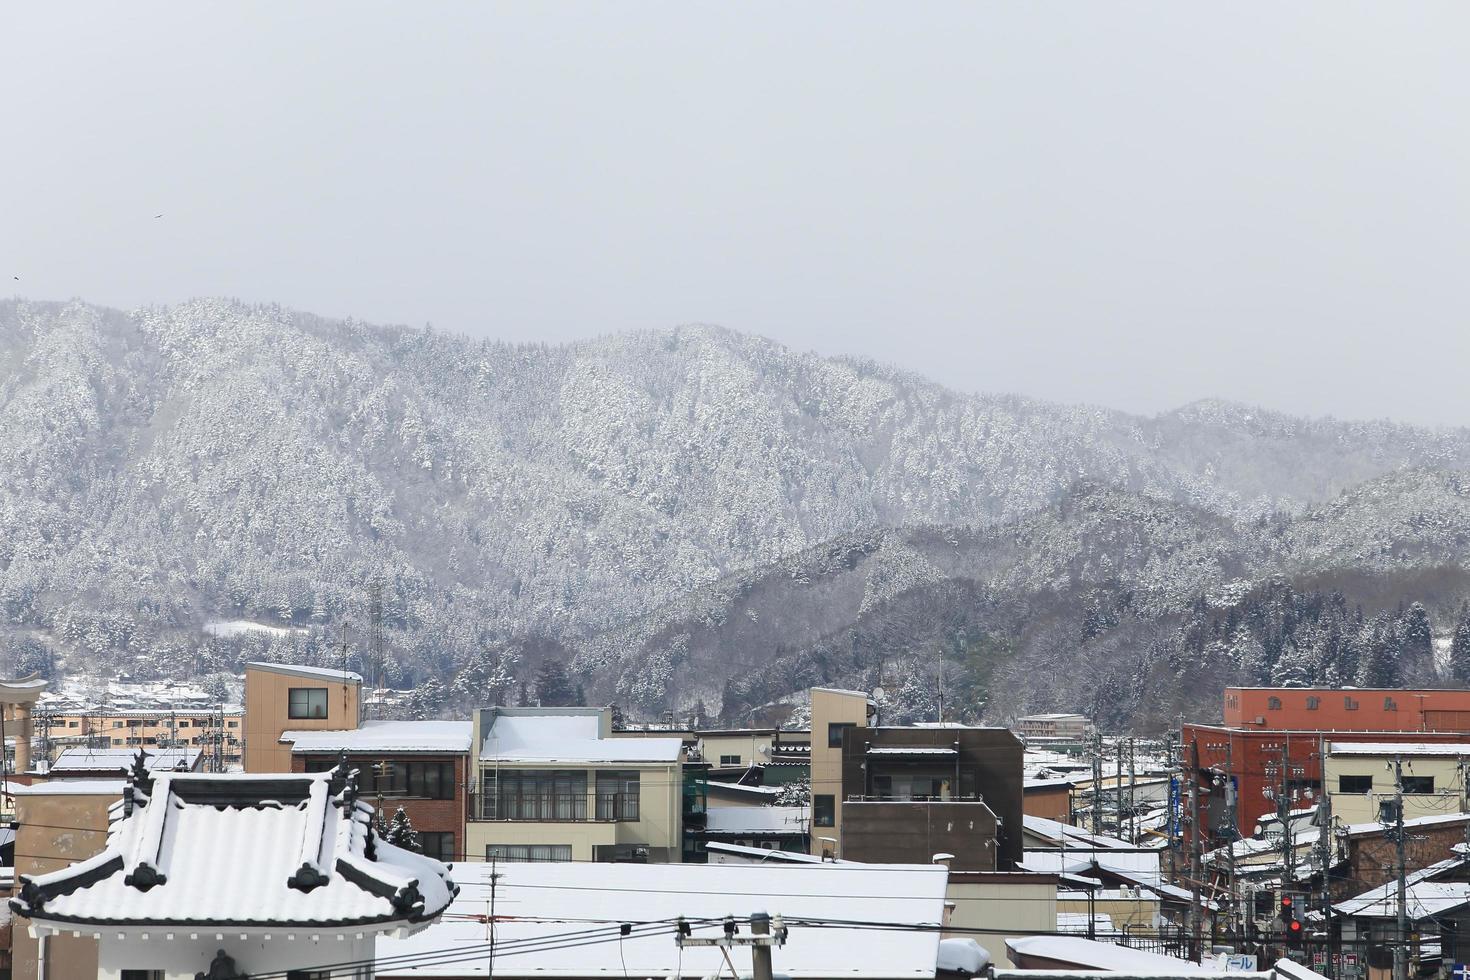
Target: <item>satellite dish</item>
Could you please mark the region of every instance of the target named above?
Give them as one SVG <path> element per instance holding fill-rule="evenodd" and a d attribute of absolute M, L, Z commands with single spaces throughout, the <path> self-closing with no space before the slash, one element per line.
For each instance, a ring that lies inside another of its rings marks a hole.
<path fill-rule="evenodd" d="M 885 692 L 882 686 L 876 686 L 872 692 L 872 697 L 879 700 L 885 696 Z"/>
<path fill-rule="evenodd" d="M 761 744 L 756 749 L 757 754 L 764 759 L 769 759 L 771 755 L 771 747 L 767 744 Z"/>

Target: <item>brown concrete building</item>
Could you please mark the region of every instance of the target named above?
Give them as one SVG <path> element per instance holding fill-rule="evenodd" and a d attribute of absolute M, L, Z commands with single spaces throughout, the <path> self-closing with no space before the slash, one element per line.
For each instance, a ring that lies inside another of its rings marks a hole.
<path fill-rule="evenodd" d="M 125 780 L 58 780 L 10 788 L 16 804 L 16 854 L 12 892 L 7 897 L 15 897 L 22 875 L 38 875 L 59 870 L 101 852 L 107 844 L 108 808 L 122 797 Z M 92 977 L 98 974 L 98 944 L 89 931 L 78 937 L 67 934 L 47 937 L 44 946 L 29 934 L 29 920 L 17 915 L 10 923 L 13 977 Z M 45 970 L 39 970 L 39 961 L 44 958 Z"/>
<path fill-rule="evenodd" d="M 1366 823 L 1343 827 L 1340 839 L 1347 865 L 1346 873 L 1341 877 L 1334 875 L 1331 885 L 1332 900 L 1340 901 L 1395 880 L 1397 863 L 1396 846 L 1379 823 Z M 1456 857 L 1456 846 L 1465 844 L 1470 814 L 1445 814 L 1404 821 L 1407 838 L 1405 846 L 1406 866 L 1412 869 L 1427 868 Z"/>
<path fill-rule="evenodd" d="M 280 740 L 285 731 L 357 729 L 361 721 L 360 704 L 362 677 L 356 673 L 302 666 L 259 662 L 246 664 L 244 720 L 244 767 L 247 772 L 292 772 L 292 746 Z"/>
<path fill-rule="evenodd" d="M 1070 780 L 1062 779 L 1026 779 L 1022 785 L 1024 815 L 1040 817 L 1066 824 L 1072 822 L 1072 784 Z"/>
<path fill-rule="evenodd" d="M 469 757 L 472 735 L 471 721 L 368 721 L 356 729 L 323 731 L 286 731 L 280 738 L 289 745 L 292 772 L 320 772 L 333 770 L 344 753 L 349 766 L 357 770 L 361 800 L 374 806 L 389 820 L 401 805 L 418 836 L 424 854 L 445 862 L 463 861 L 466 851 L 464 836 L 469 810 Z"/>
<path fill-rule="evenodd" d="M 884 863 L 927 863 L 938 853 L 953 854 L 952 868 L 965 871 L 1012 871 L 1022 858 L 1022 742 L 1006 728 L 978 728 L 946 725 L 914 728 L 856 727 L 843 730 L 842 767 L 843 779 L 841 857 L 848 860 Z"/>

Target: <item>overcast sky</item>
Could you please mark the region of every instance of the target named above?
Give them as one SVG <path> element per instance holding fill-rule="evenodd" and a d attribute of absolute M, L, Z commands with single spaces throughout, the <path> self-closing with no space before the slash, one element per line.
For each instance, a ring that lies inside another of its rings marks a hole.
<path fill-rule="evenodd" d="M 508 339 L 560 341 L 625 330 L 710 321 L 809 350 L 874 356 L 962 388 L 1158 412 L 1201 397 L 1226 397 L 1304 413 L 1470 425 L 1470 124 L 1470 6 L 1463 4 L 822 3 L 378 4 L 9 4 L 0 18 L 0 280 L 30 299 L 80 298 L 126 307 L 212 294 Z"/>

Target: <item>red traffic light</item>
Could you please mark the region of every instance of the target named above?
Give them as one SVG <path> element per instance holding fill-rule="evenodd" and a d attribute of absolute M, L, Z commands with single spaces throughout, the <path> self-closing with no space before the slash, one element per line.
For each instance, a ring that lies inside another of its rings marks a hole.
<path fill-rule="evenodd" d="M 1280 900 L 1282 908 L 1290 908 L 1293 904 L 1293 898 L 1289 895 L 1283 895 Z"/>
<path fill-rule="evenodd" d="M 1293 919 L 1288 925 L 1288 931 L 1292 933 L 1300 933 L 1303 927 L 1301 921 Z"/>

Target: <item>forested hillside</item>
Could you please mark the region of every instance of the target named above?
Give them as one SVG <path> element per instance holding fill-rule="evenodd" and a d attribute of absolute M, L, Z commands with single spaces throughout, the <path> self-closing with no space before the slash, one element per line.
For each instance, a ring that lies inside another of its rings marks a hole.
<path fill-rule="evenodd" d="M 129 314 L 80 304 L 0 303 L 0 631 L 13 669 L 118 670 L 142 677 L 232 671 L 244 656 L 337 662 L 327 647 L 344 622 L 361 638 L 375 582 L 382 596 L 390 683 L 424 682 L 419 711 L 512 697 L 543 663 L 577 664 L 588 695 L 646 714 L 704 704 L 733 717 L 812 681 L 879 681 L 903 659 L 930 662 L 944 654 L 969 712 L 985 704 L 1087 709 L 1103 688 L 1072 667 L 1083 658 L 1149 691 L 1105 700 L 1114 715 L 1164 710 L 1231 676 L 1341 676 L 1385 648 L 1415 677 L 1449 670 L 1421 657 L 1420 613 L 1444 647 L 1454 632 L 1464 591 L 1470 432 L 1289 417 L 1207 401 L 1159 417 L 956 393 L 879 365 L 793 352 L 768 341 L 706 326 L 619 336 L 563 347 L 517 346 L 207 300 Z M 1269 627 L 1285 593 L 1300 610 Z"/>

